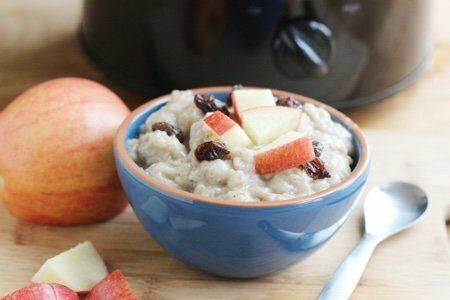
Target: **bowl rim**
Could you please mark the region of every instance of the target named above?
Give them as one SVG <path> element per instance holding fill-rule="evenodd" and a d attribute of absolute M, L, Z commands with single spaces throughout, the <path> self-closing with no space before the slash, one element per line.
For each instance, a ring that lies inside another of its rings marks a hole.
<path fill-rule="evenodd" d="M 258 208 L 276 206 L 278 207 L 296 204 L 304 204 L 319 201 L 323 199 L 336 191 L 344 189 L 352 184 L 363 174 L 367 167 L 369 162 L 369 150 L 367 142 L 360 129 L 351 119 L 341 112 L 321 102 L 298 94 L 275 89 L 271 89 L 274 95 L 281 96 L 290 96 L 323 108 L 348 127 L 361 145 L 361 152 L 359 160 L 349 176 L 345 179 L 337 184 L 333 185 L 326 189 L 309 195 L 284 200 L 257 202 L 245 202 L 233 200 L 224 200 L 211 197 L 206 197 L 179 189 L 171 187 L 153 178 L 149 175 L 133 161 L 126 148 L 126 134 L 131 123 L 140 115 L 154 106 L 170 99 L 171 93 L 166 94 L 153 99 L 141 105 L 130 113 L 121 124 L 114 139 L 114 143 L 115 153 L 123 164 L 129 171 L 147 184 L 169 193 L 196 201 L 223 206 L 246 207 Z M 214 86 L 189 89 L 195 94 L 202 93 L 212 93 L 231 92 L 231 86 Z M 265 87 L 244 86 L 248 89 L 261 89 Z"/>

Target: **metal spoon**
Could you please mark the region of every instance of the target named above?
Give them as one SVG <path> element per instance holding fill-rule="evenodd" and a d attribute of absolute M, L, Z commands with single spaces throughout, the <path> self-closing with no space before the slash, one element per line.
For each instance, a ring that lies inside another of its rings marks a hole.
<path fill-rule="evenodd" d="M 415 224 L 422 218 L 428 207 L 428 200 L 424 191 L 417 186 L 409 183 L 401 182 L 389 182 L 382 185 L 373 187 L 368 194 L 364 204 L 365 228 L 365 232 L 361 240 L 352 250 L 347 257 L 340 265 L 326 284 L 318 298 L 320 300 L 343 300 L 349 298 L 357 284 L 376 246 L 385 239 Z"/>

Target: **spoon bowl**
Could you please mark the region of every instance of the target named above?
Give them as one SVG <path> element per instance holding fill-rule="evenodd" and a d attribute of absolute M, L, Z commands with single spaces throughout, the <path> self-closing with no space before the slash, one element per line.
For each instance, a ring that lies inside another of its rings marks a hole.
<path fill-rule="evenodd" d="M 424 214 L 428 207 L 428 200 L 424 191 L 416 185 L 404 182 L 389 182 L 373 188 L 368 194 L 364 204 L 365 229 L 367 233 L 385 238 L 392 235 L 413 225 L 419 221 Z"/>

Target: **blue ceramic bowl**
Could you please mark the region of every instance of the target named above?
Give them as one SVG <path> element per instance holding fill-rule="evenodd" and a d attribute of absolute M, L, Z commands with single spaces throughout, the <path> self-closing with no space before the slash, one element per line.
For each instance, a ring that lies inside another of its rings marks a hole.
<path fill-rule="evenodd" d="M 152 178 L 136 165 L 127 152 L 126 140 L 138 136 L 140 127 L 149 115 L 158 110 L 169 99 L 170 95 L 160 97 L 143 105 L 132 113 L 122 124 L 115 140 L 115 159 L 121 182 L 136 215 L 147 231 L 170 253 L 187 264 L 220 276 L 240 278 L 256 277 L 280 270 L 306 258 L 331 238 L 344 222 L 359 198 L 369 172 L 369 155 L 366 141 L 358 127 L 346 116 L 334 109 L 319 102 L 295 94 L 274 90 L 273 94 L 289 96 L 323 107 L 330 112 L 335 121 L 339 122 L 353 134 L 355 151 L 354 158 L 355 163 L 351 176 L 339 184 L 321 192 L 309 196 L 274 202 L 251 203 L 221 200 L 204 197 L 169 187 Z M 197 93 L 211 93 L 220 100 L 225 100 L 230 91 L 230 87 L 214 87 L 193 90 Z"/>

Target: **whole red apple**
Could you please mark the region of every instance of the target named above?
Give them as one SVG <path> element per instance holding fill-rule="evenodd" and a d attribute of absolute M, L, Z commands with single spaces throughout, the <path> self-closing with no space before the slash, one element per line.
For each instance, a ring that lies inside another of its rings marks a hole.
<path fill-rule="evenodd" d="M 101 221 L 113 217 L 123 210 L 127 203 L 117 176 L 113 156 L 113 138 L 119 125 L 128 114 L 129 110 L 119 97 L 103 85 L 89 80 L 77 78 L 62 78 L 45 82 L 29 89 L 15 99 L 0 115 L 0 197 L 11 212 L 24 220 L 51 225 L 66 225 L 83 224 Z"/>

